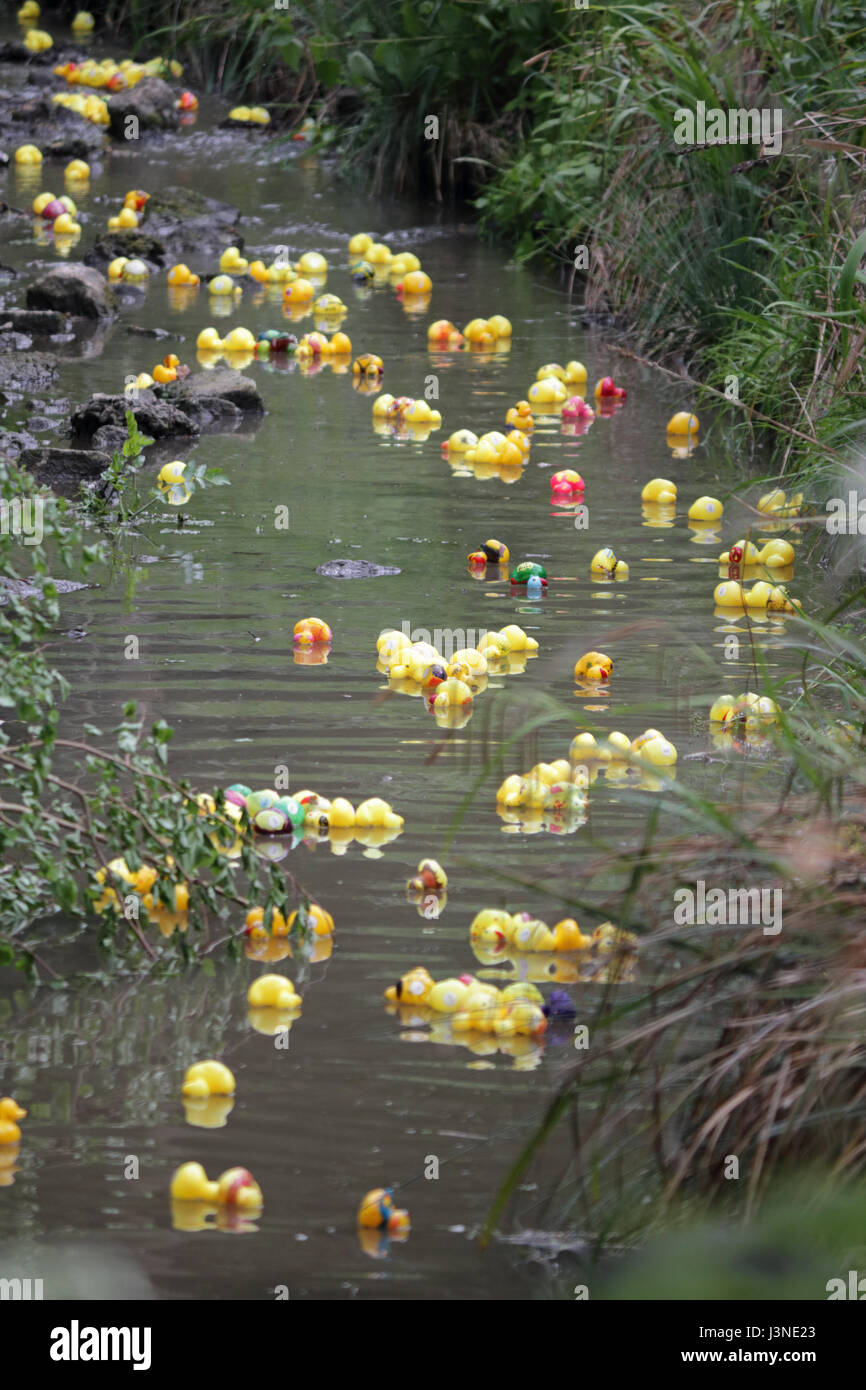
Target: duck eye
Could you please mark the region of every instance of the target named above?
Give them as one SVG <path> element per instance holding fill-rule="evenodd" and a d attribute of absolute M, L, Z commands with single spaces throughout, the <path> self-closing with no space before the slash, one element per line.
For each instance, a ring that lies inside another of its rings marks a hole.
<path fill-rule="evenodd" d="M 403 984 L 402 980 L 398 980 L 395 987 L 398 999 L 402 996 L 403 988 Z"/>

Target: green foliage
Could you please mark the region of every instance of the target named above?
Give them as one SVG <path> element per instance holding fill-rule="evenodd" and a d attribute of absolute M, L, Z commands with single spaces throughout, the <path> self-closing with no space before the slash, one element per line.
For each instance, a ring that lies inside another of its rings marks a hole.
<path fill-rule="evenodd" d="M 848 1178 L 862 1180 L 866 1158 L 866 1120 L 860 1100 L 866 1072 L 866 1056 L 860 1043 L 865 984 L 859 971 L 866 890 L 866 640 L 853 628 L 866 595 L 863 586 L 822 619 L 800 617 L 796 639 L 802 662 L 794 696 L 774 687 L 758 647 L 748 686 L 782 701 L 782 717 L 772 736 L 774 767 L 788 769 L 783 783 L 765 801 L 752 778 L 747 800 L 738 794 L 730 761 L 716 791 L 703 794 L 685 778 L 660 778 L 663 790 L 651 800 L 644 843 L 636 847 L 586 829 L 594 852 L 578 880 L 528 881 L 500 869 L 499 877 L 544 920 L 598 913 L 639 937 L 636 957 L 609 964 L 605 979 L 583 980 L 578 1018 L 589 1030 L 590 1046 L 574 1053 L 539 1123 L 501 1183 L 485 1227 L 488 1240 L 543 1163 L 546 1220 L 557 1232 L 578 1226 L 590 1249 L 602 1254 L 611 1240 L 620 1248 L 720 1209 L 730 1217 L 749 1217 L 791 1172 L 813 1168 L 831 1190 Z M 502 693 L 489 710 L 492 723 L 518 709 L 522 720 L 508 719 L 509 737 L 495 739 L 452 824 L 452 842 L 479 796 L 491 799 L 502 776 L 538 757 L 538 732 L 575 723 L 574 711 L 544 692 Z M 781 886 L 784 910 L 781 936 L 741 927 L 675 924 L 675 890 L 701 879 L 733 888 L 768 883 Z M 574 1158 L 553 1186 L 546 1147 L 555 1130 L 571 1125 Z M 738 1156 L 741 1182 L 722 1182 L 725 1158 Z M 686 669 L 712 669 L 712 658 L 695 646 Z M 666 701 L 637 708 L 664 728 Z M 623 789 L 620 800 L 648 795 Z"/>
<path fill-rule="evenodd" d="M 510 141 L 521 133 L 533 99 L 534 71 L 526 62 L 560 44 L 564 33 L 580 31 L 581 18 L 567 6 L 536 0 L 503 6 L 495 0 L 339 0 L 294 0 L 286 10 L 248 0 L 196 0 L 180 9 L 169 0 L 110 0 L 102 9 L 134 36 L 141 53 L 165 52 L 185 63 L 185 80 L 226 94 L 241 93 L 266 101 L 276 114 L 290 114 L 296 120 L 315 103 L 322 124 L 336 117 L 340 128 L 342 170 L 371 182 L 375 191 L 432 187 L 439 197 L 443 190 L 474 187 L 488 162 L 505 158 Z M 431 139 L 425 123 L 430 115 L 439 121 L 439 138 Z"/>
<path fill-rule="evenodd" d="M 51 577 L 58 567 L 80 573 L 105 555 L 105 548 L 87 544 L 80 517 L 91 513 L 41 491 L 18 466 L 0 459 L 0 495 L 5 507 L 39 500 L 43 507 L 41 544 L 31 544 L 5 525 L 0 537 L 0 769 L 0 963 L 34 964 L 48 976 L 54 973 L 31 943 L 39 923 L 57 912 L 89 924 L 100 947 L 128 964 L 156 966 L 171 956 L 146 933 L 151 919 L 178 944 L 183 959 L 199 958 L 234 941 L 243 927 L 242 912 L 252 901 L 283 910 L 302 891 L 291 876 L 255 856 L 250 835 L 237 835 L 218 792 L 213 809 L 202 808 L 189 784 L 174 781 L 165 770 L 172 729 L 160 718 L 147 730 L 133 703 L 126 704 L 119 724 L 106 732 L 89 725 L 70 734 L 61 728 L 60 710 L 67 684 L 45 657 L 45 641 L 60 616 L 57 589 Z M 130 412 L 128 444 L 115 455 L 109 477 L 119 496 L 144 443 Z M 132 875 L 145 864 L 157 872 L 149 893 L 135 892 L 113 863 L 121 855 Z M 175 915 L 175 888 L 184 883 L 188 889 L 189 911 Z M 212 481 L 203 465 L 194 473 L 194 483 Z M 217 936 L 212 926 L 227 919 L 231 923 Z M 109 513 L 96 510 L 101 526 L 107 527 Z M 131 514 L 121 503 L 120 515 L 125 521 Z"/>
<path fill-rule="evenodd" d="M 803 2 L 783 9 L 758 3 L 683 7 L 668 3 L 614 4 L 590 12 L 581 42 L 560 46 L 534 90 L 534 128 L 514 159 L 498 171 L 476 201 L 488 232 L 514 241 L 519 259 L 542 256 L 560 263 L 574 282 L 573 250 L 586 245 L 590 270 L 581 284 L 587 309 L 611 312 L 629 323 L 645 350 L 740 400 L 744 429 L 763 418 L 781 428 L 778 454 L 787 468 L 839 471 L 838 443 L 862 422 L 866 393 L 860 361 L 865 333 L 862 209 L 866 188 L 866 126 L 857 111 L 866 69 L 862 8 L 850 0 L 820 5 Z M 676 146 L 673 137 L 676 110 L 694 111 L 699 100 L 710 107 L 782 110 L 785 134 L 782 155 L 766 157 L 753 145 Z"/>
<path fill-rule="evenodd" d="M 120 450 L 113 453 L 110 465 L 105 471 L 96 487 L 81 487 L 77 508 L 83 518 L 95 524 L 115 523 L 119 517 L 120 524 L 124 525 L 140 516 L 163 500 L 166 491 L 157 486 L 151 489 L 149 496 L 140 505 L 135 487 L 137 470 L 144 461 L 143 450 L 154 441 L 140 432 L 133 411 L 126 410 L 127 437 Z M 200 463 L 183 475 L 183 493 L 191 495 L 196 489 L 230 484 L 222 471 Z M 130 508 L 130 489 L 133 495 Z"/>

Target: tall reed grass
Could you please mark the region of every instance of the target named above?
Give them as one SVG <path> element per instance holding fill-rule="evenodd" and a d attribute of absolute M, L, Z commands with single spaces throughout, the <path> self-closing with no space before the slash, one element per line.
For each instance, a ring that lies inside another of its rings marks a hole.
<path fill-rule="evenodd" d="M 772 776 L 753 770 L 739 782 L 726 777 L 717 795 L 699 794 L 684 777 L 667 781 L 647 816 L 644 840 L 637 848 L 598 838 L 589 824 L 578 832 L 596 851 L 579 873 L 536 882 L 505 877 L 510 897 L 549 921 L 573 914 L 586 928 L 596 916 L 637 935 L 639 943 L 578 989 L 578 1022 L 589 1029 L 589 1046 L 577 1050 L 491 1207 L 484 1239 L 502 1229 L 516 1202 L 518 1227 L 577 1232 L 594 1257 L 631 1248 L 651 1235 L 720 1211 L 726 1221 L 747 1222 L 805 1171 L 816 1199 L 866 1178 L 866 1048 L 862 1028 L 866 998 L 866 644 L 850 625 L 861 618 L 866 589 L 860 589 L 822 620 L 801 618 L 787 640 L 800 657 L 800 674 L 773 736 Z M 470 756 L 480 765 L 453 827 L 454 836 L 478 797 L 490 797 L 503 775 L 539 756 L 539 738 L 574 712 L 541 694 L 497 697 Z M 676 925 L 674 894 L 701 881 L 730 890 L 758 884 L 780 885 L 784 916 L 779 934 L 764 933 L 761 925 Z M 544 1149 L 554 1132 L 565 1125 L 572 1136 L 573 1160 L 552 1180 Z M 749 737 L 735 733 L 717 757 L 742 759 Z M 777 696 L 756 656 L 758 684 Z M 664 725 L 663 704 L 652 715 Z"/>

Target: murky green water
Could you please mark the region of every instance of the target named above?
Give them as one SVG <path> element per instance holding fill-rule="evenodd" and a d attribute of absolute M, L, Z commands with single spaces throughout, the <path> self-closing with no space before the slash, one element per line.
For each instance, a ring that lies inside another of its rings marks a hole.
<path fill-rule="evenodd" d="M 745 530 L 746 509 L 730 504 L 721 531 L 709 536 L 687 526 L 687 504 L 703 492 L 725 498 L 734 482 L 710 419 L 694 456 L 675 459 L 664 441 L 668 415 L 694 405 L 687 392 L 615 355 L 610 338 L 585 329 L 563 290 L 424 205 L 370 203 L 295 149 L 279 164 L 256 137 L 209 135 L 214 116 L 205 103 L 198 124 L 175 139 L 114 153 L 91 180 L 80 256 L 129 188 L 191 187 L 239 206 L 248 250 L 322 250 L 332 266 L 326 287 L 346 300 L 353 349 L 382 355 L 388 392 L 420 396 L 434 373 L 445 426 L 424 442 L 401 443 L 373 431 L 370 398 L 353 391 L 351 377 L 250 364 L 268 412 L 255 431 L 206 437 L 177 455 L 223 469 L 232 486 L 197 493 L 182 532 L 168 508 L 117 545 L 114 566 L 92 576 L 98 586 L 66 598 L 54 657 L 73 687 L 64 715 L 70 737 L 87 721 L 109 728 L 127 698 L 174 726 L 170 769 L 204 788 L 240 781 L 265 787 L 286 764 L 292 785 L 352 799 L 383 794 L 405 818 L 405 832 L 381 851 L 299 846 L 286 864 L 337 921 L 333 957 L 312 966 L 285 961 L 305 1000 L 287 1053 L 250 1027 L 245 999 L 249 980 L 267 968 L 250 960 L 164 982 L 110 978 L 64 994 L 27 988 L 20 976 L 0 972 L 0 1087 L 30 1109 L 14 1183 L 0 1191 L 0 1239 L 12 1241 L 24 1273 L 40 1274 L 46 1242 L 70 1245 L 81 1296 L 111 1296 L 94 1264 L 108 1250 L 135 1290 L 161 1297 L 268 1298 L 279 1284 L 293 1297 L 502 1298 L 568 1296 L 568 1265 L 552 1279 L 512 1247 L 480 1251 L 473 1237 L 495 1190 L 572 1057 L 568 1025 L 522 1057 L 438 1045 L 384 1012 L 382 989 L 417 962 L 439 977 L 476 968 L 467 927 L 480 906 L 504 903 L 558 920 L 557 892 L 584 881 L 601 843 L 625 847 L 640 840 L 650 796 L 601 779 L 592 787 L 588 822 L 569 835 L 522 833 L 496 815 L 495 778 L 483 788 L 452 847 L 443 849 L 454 816 L 481 765 L 481 729 L 490 748 L 518 725 L 533 692 L 549 692 L 571 711 L 505 764 L 502 774 L 566 754 L 582 705 L 603 730 L 660 727 L 679 749 L 678 781 L 732 799 L 780 776 L 777 767 L 733 753 L 709 764 L 685 759 L 712 746 L 703 716 L 714 692 L 750 686 L 750 643 L 726 660 L 724 638 L 745 625 L 713 616 L 718 553 Z M 489 629 L 517 620 L 541 643 L 525 672 L 491 682 L 465 729 L 441 730 L 417 698 L 383 698 L 374 642 L 382 627 Z M 453 428 L 498 429 L 543 362 L 576 358 L 629 388 L 626 407 L 577 438 L 552 421 L 538 426 L 522 476 L 481 478 L 451 467 L 439 448 Z M 111 390 L 173 349 L 196 369 L 195 335 L 215 318 L 204 289 L 180 310 L 157 275 L 139 306 L 125 308 L 96 355 L 63 357 L 58 394 L 73 402 Z M 194 1157 L 215 1173 L 238 1162 L 253 1170 L 266 1196 L 259 1228 L 224 1250 L 222 1232 L 173 1230 L 167 1189 L 174 1167 Z M 347 276 L 347 236 L 364 228 L 418 254 L 435 285 L 429 312 L 409 315 L 389 287 L 358 292 Z M 238 1076 L 238 1098 L 225 1128 L 190 1128 L 177 1096 L 184 1067 L 208 1055 L 226 1058 Z M 360 1248 L 353 1217 L 360 1195 L 384 1181 L 397 1187 L 413 1218 L 411 1239 L 377 1261 Z M 464 557 L 490 535 L 506 540 L 514 559 L 541 558 L 552 579 L 536 604 L 513 596 L 507 583 L 470 577 Z M 510 353 L 430 355 L 426 323 L 503 312 L 515 326 Z M 439 920 L 425 920 L 405 899 L 405 883 L 423 854 L 442 857 L 449 874 L 448 905 Z M 516 1227 L 540 1228 L 568 1146 L 564 1137 L 517 1200 Z M 586 478 L 589 530 L 550 506 L 549 472 L 574 465 Z M 332 624 L 334 645 L 326 666 L 293 662 L 292 625 L 312 612 Z M 571 668 L 587 648 L 610 652 L 616 665 L 607 698 L 575 697 Z M 641 484 L 658 473 L 678 483 L 676 524 L 649 525 L 640 506 Z M 87 938 L 52 921 L 41 927 L 42 951 L 75 968 L 94 964 Z M 321 578 L 314 567 L 339 556 L 399 566 L 401 575 L 356 583 Z M 0 259 L 26 273 L 53 258 L 22 221 L 1 243 Z M 758 624 L 772 676 L 795 677 L 790 619 Z M 230 320 L 256 330 L 283 323 L 279 301 L 246 292 Z M 591 584 L 589 558 L 607 543 L 631 564 L 627 584 Z M 157 343 L 127 333 L 129 323 L 169 328 L 172 339 Z M 553 896 L 507 888 L 502 876 L 536 881 Z M 804 599 L 816 582 L 800 567 L 791 590 Z M 595 881 L 599 922 L 615 880 Z M 3 196 L 15 205 L 27 199 L 9 172 Z M 48 163 L 41 182 L 59 192 L 63 176 Z M 289 531 L 274 529 L 276 507 L 289 507 Z M 123 656 L 128 636 L 138 637 L 139 660 Z M 441 1163 L 438 1181 L 423 1177 L 431 1155 Z M 130 1155 L 138 1159 L 138 1178 L 124 1178 Z M 502 720 L 500 685 L 513 697 Z"/>

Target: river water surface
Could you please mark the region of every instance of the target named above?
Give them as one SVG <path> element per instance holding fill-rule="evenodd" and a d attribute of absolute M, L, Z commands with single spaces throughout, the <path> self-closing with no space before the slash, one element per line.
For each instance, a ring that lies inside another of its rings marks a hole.
<path fill-rule="evenodd" d="M 248 250 L 321 250 L 329 260 L 327 288 L 344 298 L 353 349 L 383 356 L 386 391 L 420 396 L 435 374 L 444 426 L 425 441 L 402 442 L 372 429 L 371 398 L 353 390 L 351 376 L 251 364 L 267 413 L 244 433 L 208 435 L 176 455 L 222 469 L 232 485 L 195 494 L 182 532 L 167 506 L 115 546 L 114 563 L 92 574 L 94 586 L 65 598 L 53 658 L 72 686 L 63 719 L 70 738 L 88 722 L 109 729 L 127 699 L 174 727 L 169 769 L 203 789 L 238 781 L 267 787 L 284 764 L 292 787 L 387 799 L 405 818 L 404 833 L 380 850 L 300 845 L 286 862 L 337 922 L 331 959 L 270 967 L 245 959 L 151 983 L 111 973 L 63 992 L 29 987 L 19 974 L 0 971 L 0 1093 L 12 1093 L 30 1110 L 14 1183 L 0 1190 L 0 1239 L 26 1274 L 46 1277 L 48 1296 L 213 1298 L 348 1297 L 505 1299 L 572 1296 L 569 1263 L 542 1266 L 518 1245 L 479 1247 L 475 1237 L 495 1191 L 571 1061 L 570 1024 L 551 1032 L 546 1047 L 481 1054 L 439 1043 L 384 1011 L 383 988 L 417 963 L 438 977 L 477 969 L 467 927 L 481 906 L 504 904 L 556 921 L 602 845 L 638 845 L 652 796 L 600 778 L 591 789 L 588 822 L 569 834 L 531 833 L 497 815 L 494 790 L 502 775 L 566 753 L 580 716 L 634 735 L 654 723 L 679 747 L 678 782 L 729 798 L 780 779 L 772 760 L 685 761 L 713 747 L 704 716 L 714 693 L 751 685 L 749 642 L 726 660 L 724 638 L 744 626 L 713 614 L 718 554 L 745 529 L 746 509 L 731 501 L 720 530 L 709 535 L 686 522 L 688 502 L 705 492 L 725 499 L 735 484 L 721 431 L 708 418 L 693 455 L 675 458 L 665 441 L 666 418 L 695 404 L 686 389 L 617 356 L 611 335 L 582 327 L 578 306 L 558 283 L 484 243 L 450 211 L 367 199 L 295 145 L 274 151 L 260 135 L 213 133 L 219 113 L 204 99 L 198 122 L 174 138 L 133 144 L 105 158 L 80 201 L 86 222 L 79 258 L 129 189 L 191 188 L 238 206 Z M 515 620 L 540 641 L 524 672 L 491 682 L 464 729 L 439 729 L 420 699 L 383 697 L 374 644 L 382 627 L 490 630 Z M 136 305 L 126 306 L 95 355 L 62 357 L 58 396 L 76 404 L 175 351 L 197 371 L 195 336 L 206 325 L 282 326 L 280 299 L 246 290 L 229 319 L 215 318 L 206 291 L 174 304 L 161 273 Z M 627 405 L 578 437 L 552 419 L 536 427 L 528 465 L 516 476 L 479 476 L 448 464 L 439 445 L 454 428 L 498 429 L 543 362 L 574 359 L 628 387 Z M 194 1157 L 213 1175 L 238 1162 L 252 1169 L 266 1197 L 255 1232 L 174 1230 L 167 1189 L 175 1166 Z M 407 313 L 389 285 L 359 291 L 349 280 L 346 242 L 359 229 L 418 254 L 435 287 L 426 312 Z M 237 1102 L 224 1128 L 190 1127 L 177 1097 L 184 1067 L 207 1055 L 226 1059 L 238 1078 Z M 249 1024 L 245 999 L 250 979 L 269 968 L 287 969 L 305 1001 L 285 1052 Z M 543 600 L 527 602 L 502 581 L 469 575 L 465 555 L 492 535 L 507 541 L 513 559 L 540 558 L 552 578 Z M 485 781 L 452 844 L 448 831 L 475 777 L 540 691 L 561 701 L 562 715 Z M 515 326 L 509 353 L 429 353 L 425 325 L 440 316 L 462 323 L 499 311 Z M 362 1193 L 391 1183 L 413 1218 L 409 1242 L 375 1251 L 360 1245 L 353 1216 Z M 517 1198 L 512 1229 L 538 1231 L 570 1147 L 563 1135 Z M 441 857 L 449 874 L 448 904 L 438 919 L 424 918 L 406 899 L 405 885 L 423 854 Z M 56 919 L 40 926 L 41 950 L 66 969 L 94 969 L 89 934 Z M 327 665 L 293 662 L 292 625 L 311 612 L 328 620 L 335 636 Z M 550 471 L 576 466 L 587 481 L 588 530 L 550 505 Z M 26 277 L 56 257 L 21 220 L 4 237 L 0 259 Z M 572 665 L 590 647 L 611 653 L 615 671 L 606 697 L 575 696 Z M 789 619 L 759 625 L 770 675 L 781 682 L 797 673 Z M 640 488 L 653 475 L 673 478 L 680 492 L 675 522 L 660 526 L 642 514 Z M 400 575 L 355 582 L 321 578 L 315 567 L 340 556 L 399 567 Z M 628 583 L 602 586 L 589 580 L 590 556 L 608 543 L 631 564 Z M 7 172 L 3 197 L 18 207 L 33 199 Z M 170 330 L 159 343 L 128 333 L 129 324 Z M 614 879 L 592 884 L 600 922 Z M 42 183 L 61 192 L 62 170 L 46 162 Z M 504 876 L 536 882 L 539 890 L 508 888 Z M 289 529 L 274 529 L 278 506 L 289 508 Z M 185 256 L 197 271 L 214 271 L 216 261 Z M 801 567 L 791 589 L 805 599 L 807 574 Z M 138 638 L 138 660 L 123 656 L 130 634 Z"/>

